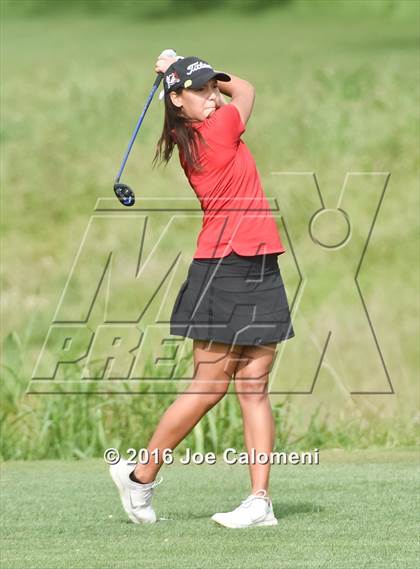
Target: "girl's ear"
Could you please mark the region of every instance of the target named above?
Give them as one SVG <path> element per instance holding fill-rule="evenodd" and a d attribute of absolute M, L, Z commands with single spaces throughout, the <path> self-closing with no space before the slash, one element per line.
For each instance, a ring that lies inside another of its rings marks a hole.
<path fill-rule="evenodd" d="M 171 101 L 173 104 L 175 106 L 179 108 L 183 107 L 182 106 L 182 96 L 177 93 L 173 91 L 172 90 L 169 94 Z"/>

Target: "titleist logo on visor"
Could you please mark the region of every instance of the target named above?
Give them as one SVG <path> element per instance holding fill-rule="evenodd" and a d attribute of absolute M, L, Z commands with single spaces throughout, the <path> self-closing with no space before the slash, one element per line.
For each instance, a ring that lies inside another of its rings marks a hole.
<path fill-rule="evenodd" d="M 207 68 L 212 69 L 211 65 L 207 64 L 203 62 L 196 62 L 192 64 L 191 64 L 187 67 L 187 71 L 186 74 L 189 75 L 190 75 L 196 71 L 197 71 L 203 68 Z"/>

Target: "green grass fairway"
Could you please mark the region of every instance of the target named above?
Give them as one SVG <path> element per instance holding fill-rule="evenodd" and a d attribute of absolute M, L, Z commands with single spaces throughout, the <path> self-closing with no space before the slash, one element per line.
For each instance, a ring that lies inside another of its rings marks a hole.
<path fill-rule="evenodd" d="M 156 489 L 154 504 L 158 517 L 171 518 L 150 526 L 135 525 L 127 521 L 104 461 L 66 462 L 62 461 L 10 462 L 3 465 L 2 488 L 2 528 L 3 532 L 2 565 L 3 569 L 110 569 L 129 568 L 238 569 L 244 567 L 270 569 L 274 567 L 301 568 L 415 568 L 419 549 L 415 527 L 418 474 L 418 450 L 391 451 L 321 451 L 319 466 L 273 466 L 271 491 L 275 512 L 280 521 L 277 527 L 228 530 L 210 522 L 212 513 L 235 508 L 248 492 L 247 466 L 227 466 L 220 458 L 216 466 L 182 466 L 177 459 L 161 471 L 165 481 Z"/>

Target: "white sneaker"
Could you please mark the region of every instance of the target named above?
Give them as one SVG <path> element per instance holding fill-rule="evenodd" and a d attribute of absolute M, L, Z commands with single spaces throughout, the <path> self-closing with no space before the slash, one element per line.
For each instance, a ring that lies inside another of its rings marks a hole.
<path fill-rule="evenodd" d="M 267 495 L 267 491 L 262 489 L 246 498 L 237 508 L 230 512 L 214 514 L 211 519 L 219 524 L 229 528 L 242 528 L 254 526 L 270 526 L 277 525 L 278 521 L 274 515 L 271 499 Z"/>
<path fill-rule="evenodd" d="M 121 500 L 125 511 L 132 522 L 137 523 L 152 523 L 156 522 L 156 515 L 151 505 L 154 488 L 163 481 L 163 477 L 158 481 L 155 480 L 150 483 L 144 484 L 133 482 L 129 477 L 130 473 L 134 470 L 135 466 L 122 459 L 116 464 L 110 466 L 110 474 L 119 491 Z"/>

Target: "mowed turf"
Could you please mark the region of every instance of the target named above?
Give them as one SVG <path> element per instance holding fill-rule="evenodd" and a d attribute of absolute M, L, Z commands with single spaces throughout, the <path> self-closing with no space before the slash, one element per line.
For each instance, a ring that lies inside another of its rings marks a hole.
<path fill-rule="evenodd" d="M 230 530 L 216 525 L 209 519 L 214 512 L 232 509 L 249 493 L 247 466 L 227 466 L 219 456 L 218 464 L 209 466 L 182 466 L 177 456 L 173 465 L 164 467 L 162 484 L 156 489 L 154 504 L 158 517 L 169 518 L 152 525 L 136 525 L 127 521 L 104 461 L 66 462 L 62 461 L 10 462 L 3 465 L 2 486 L 2 569 L 29 569 L 182 568 L 271 568 L 275 567 L 300 568 L 415 568 L 419 549 L 415 525 L 418 483 L 418 450 L 391 451 L 320 451 L 320 465 L 272 466 L 271 492 L 275 513 L 280 520 L 277 527 Z"/>

